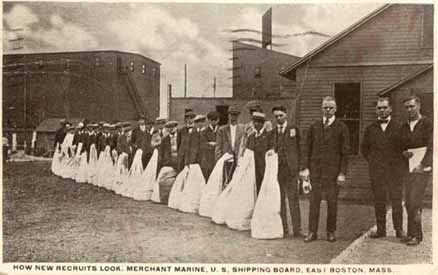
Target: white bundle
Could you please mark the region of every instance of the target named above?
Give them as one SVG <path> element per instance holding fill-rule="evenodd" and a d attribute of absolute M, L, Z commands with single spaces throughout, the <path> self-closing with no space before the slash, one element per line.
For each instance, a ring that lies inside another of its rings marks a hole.
<path fill-rule="evenodd" d="M 153 195 L 153 199 L 157 189 L 158 196 L 157 194 L 157 197 L 161 200 L 158 202 L 167 204 L 168 202 L 169 194 L 174 183 L 177 175 L 175 170 L 173 167 L 165 166 L 161 168 L 161 169 L 154 184 Z"/>
<path fill-rule="evenodd" d="M 134 157 L 131 167 L 129 170 L 127 179 L 121 192 L 123 196 L 130 197 L 132 198 L 137 191 L 138 190 L 138 186 L 142 183 L 143 179 L 142 175 L 144 170 L 143 167 L 142 161 L 142 157 L 143 151 L 140 149 L 138 149 L 135 154 Z"/>
<path fill-rule="evenodd" d="M 61 165 L 62 153 L 60 152 L 61 148 L 60 144 L 58 143 L 56 143 L 55 149 L 52 160 L 51 167 L 52 174 L 59 175 L 60 171 L 59 172 Z"/>
<path fill-rule="evenodd" d="M 168 206 L 171 208 L 175 209 L 179 209 L 180 203 L 181 203 L 182 193 L 182 189 L 188 175 L 189 170 L 187 166 L 177 175 L 177 176 L 170 192 L 168 202 Z"/>
<path fill-rule="evenodd" d="M 274 154 L 270 156 L 266 155 L 266 167 L 263 179 L 251 221 L 251 237 L 259 239 L 268 239 L 283 238 L 283 227 L 280 214 L 281 206 L 281 201 L 280 188 L 277 177 L 278 169 L 278 154 Z"/>
<path fill-rule="evenodd" d="M 205 180 L 201 169 L 199 164 L 190 164 L 189 167 L 189 171 L 185 182 L 182 189 L 182 197 L 180 203 L 179 209 L 183 212 L 193 213 L 197 213 L 199 209 L 200 201 L 203 190 L 205 186 Z"/>
<path fill-rule="evenodd" d="M 206 185 L 203 190 L 202 195 L 200 200 L 199 215 L 207 217 L 212 217 L 213 208 L 216 202 L 222 191 L 223 181 L 223 171 L 225 162 L 233 158 L 232 154 L 226 153 L 217 161 L 215 166 L 211 173 Z"/>
<path fill-rule="evenodd" d="M 138 182 L 137 181 L 136 192 L 132 193 L 132 198 L 136 200 L 150 200 L 152 195 L 153 187 L 154 184 L 157 171 L 158 161 L 158 153 L 157 149 L 155 149 L 148 164 L 147 165 L 141 176 L 142 180 Z"/>
<path fill-rule="evenodd" d="M 112 189 L 112 185 L 114 178 L 114 167 L 111 155 L 111 150 L 109 145 L 106 145 L 105 149 L 106 150 L 100 154 L 103 154 L 103 158 L 101 166 L 101 171 L 99 180 L 102 187 L 106 189 L 111 190 Z"/>
<path fill-rule="evenodd" d="M 123 152 L 118 156 L 116 165 L 116 169 L 114 173 L 114 177 L 113 190 L 116 194 L 122 194 L 123 187 L 127 180 L 128 176 L 128 154 L 127 154 Z"/>
<path fill-rule="evenodd" d="M 70 178 L 74 180 L 76 180 L 76 179 L 80 165 L 81 156 L 80 153 L 82 149 L 84 143 L 80 142 L 77 147 L 76 150 L 76 152 L 70 164 L 71 173 Z"/>
<path fill-rule="evenodd" d="M 244 154 L 239 161 L 234 174 L 229 185 L 232 185 L 232 189 L 228 197 L 229 211 L 226 212 L 225 217 L 225 221 L 228 227 L 237 230 L 249 230 L 251 226 L 251 219 L 256 200 L 256 188 L 255 169 L 254 152 L 246 148 Z"/>
<path fill-rule="evenodd" d="M 88 179 L 88 183 L 95 184 L 97 169 L 97 161 L 98 163 L 97 155 L 96 146 L 93 142 L 90 147 L 90 154 L 88 162 L 88 169 L 87 173 Z"/>
<path fill-rule="evenodd" d="M 81 153 L 80 159 L 80 163 L 78 171 L 76 177 L 76 182 L 81 183 L 86 183 L 88 179 L 88 167 L 87 156 L 87 152 L 85 151 Z"/>

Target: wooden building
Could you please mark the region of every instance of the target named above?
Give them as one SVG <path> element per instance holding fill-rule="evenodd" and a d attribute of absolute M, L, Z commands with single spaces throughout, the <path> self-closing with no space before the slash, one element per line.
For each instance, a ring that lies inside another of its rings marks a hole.
<path fill-rule="evenodd" d="M 418 94 L 423 100 L 423 111 L 432 118 L 433 108 L 433 5 L 407 4 L 387 4 L 376 10 L 303 57 L 280 71 L 281 75 L 297 82 L 297 114 L 299 127 L 305 132 L 313 121 L 321 117 L 321 101 L 324 96 L 335 96 L 338 106 L 337 117 L 346 123 L 350 131 L 351 154 L 347 187 L 342 189 L 341 196 L 351 198 L 369 200 L 371 192 L 369 183 L 367 162 L 360 156 L 359 147 L 365 127 L 376 119 L 375 106 L 378 96 L 387 95 L 391 97 L 396 118 L 403 118 L 402 97 L 411 94 Z"/>

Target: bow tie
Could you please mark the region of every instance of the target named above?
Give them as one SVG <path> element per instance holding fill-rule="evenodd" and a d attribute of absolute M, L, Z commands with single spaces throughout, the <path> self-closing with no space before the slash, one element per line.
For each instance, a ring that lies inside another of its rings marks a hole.
<path fill-rule="evenodd" d="M 377 121 L 381 124 L 385 124 L 389 122 L 389 120 L 387 119 L 380 119 Z"/>

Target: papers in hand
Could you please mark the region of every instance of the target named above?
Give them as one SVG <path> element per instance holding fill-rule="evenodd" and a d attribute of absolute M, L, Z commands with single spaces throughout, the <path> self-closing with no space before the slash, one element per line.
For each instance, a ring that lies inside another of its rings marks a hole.
<path fill-rule="evenodd" d="M 409 172 L 412 173 L 413 169 L 418 166 L 419 166 L 425 155 L 427 148 L 425 147 L 419 147 L 421 148 L 409 149 L 407 151 L 412 153 L 414 155 L 410 158 L 409 159 Z"/>

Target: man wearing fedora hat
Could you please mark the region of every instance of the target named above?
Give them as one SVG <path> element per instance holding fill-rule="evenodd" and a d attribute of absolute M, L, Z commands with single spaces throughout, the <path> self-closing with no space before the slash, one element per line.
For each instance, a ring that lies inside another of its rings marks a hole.
<path fill-rule="evenodd" d="M 230 106 L 228 111 L 229 119 L 229 123 L 219 128 L 216 138 L 215 153 L 216 163 L 226 152 L 231 154 L 235 157 L 231 160 L 226 162 L 224 166 L 225 168 L 225 184 L 227 184 L 231 179 L 233 173 L 237 164 L 237 160 L 240 152 L 241 145 L 243 134 L 244 136 L 245 126 L 242 124 L 238 123 L 238 118 L 241 112 L 234 106 Z"/>
<path fill-rule="evenodd" d="M 201 161 L 200 160 L 201 169 L 203 173 L 205 179 L 208 180 L 209 176 L 211 173 L 215 165 L 215 153 L 216 137 L 217 131 L 219 127 L 218 125 L 219 119 L 219 113 L 215 111 L 207 113 L 208 124 L 202 132 L 201 130 L 201 151 L 200 155 Z"/>

